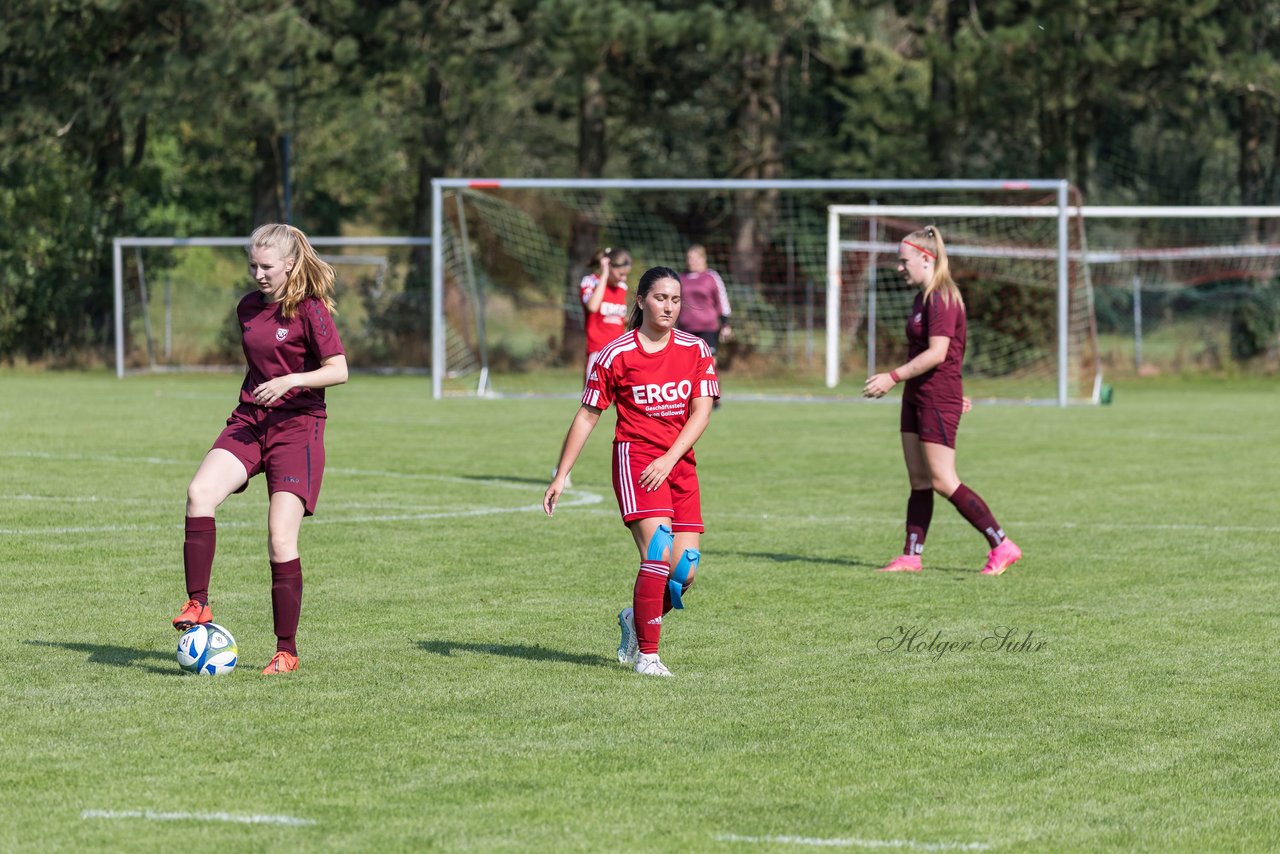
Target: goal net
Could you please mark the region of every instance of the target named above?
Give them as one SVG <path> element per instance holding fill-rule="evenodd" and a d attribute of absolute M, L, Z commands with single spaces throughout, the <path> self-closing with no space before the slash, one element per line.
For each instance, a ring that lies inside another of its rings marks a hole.
<path fill-rule="evenodd" d="M 866 244 L 842 250 L 841 277 L 848 285 L 834 311 L 828 300 L 829 257 L 828 208 L 834 204 L 1038 205 L 1052 217 L 1023 217 L 1021 231 L 1002 218 L 977 215 L 938 222 L 946 235 L 951 223 L 965 223 L 956 233 L 963 251 L 1005 257 L 1001 265 L 963 268 L 961 283 L 970 302 L 970 363 L 981 376 L 1010 380 L 991 389 L 1004 397 L 1056 399 L 1058 262 L 1060 247 L 1056 207 L 1067 186 L 1059 181 L 702 181 L 479 179 L 434 180 L 438 309 L 433 325 L 463 346 L 432 362 L 435 394 L 574 395 L 580 391 L 585 350 L 580 282 L 596 249 L 624 247 L 632 253 L 631 290 L 646 268 L 661 265 L 684 272 L 687 247 L 705 246 L 709 267 L 720 273 L 729 295 L 732 337 L 722 341 L 717 355 L 728 396 L 791 397 L 856 397 L 871 363 L 902 344 L 906 292 L 896 284 L 894 230 L 912 223 L 907 217 L 878 217 L 879 237 L 869 237 L 867 217 L 842 219 L 840 240 Z M 1073 360 L 1083 360 L 1089 320 L 1079 269 L 1069 270 L 1079 300 L 1070 316 Z M 862 284 L 871 269 L 878 272 L 878 350 L 862 347 L 869 292 Z M 839 381 L 828 384 L 829 349 L 835 345 Z M 985 322 L 1002 311 L 1018 323 Z M 1076 363 L 1073 383 L 1088 371 Z"/>
<path fill-rule="evenodd" d="M 1056 196 L 1025 197 L 1016 204 L 903 204 L 833 205 L 829 210 L 831 282 L 830 349 L 827 363 L 829 384 L 851 369 L 862 375 L 887 370 L 908 361 L 905 328 L 917 289 L 898 274 L 898 245 L 908 234 L 930 224 L 939 230 L 945 244 L 950 270 L 965 300 L 968 329 L 965 365 L 966 393 L 972 397 L 1064 404 L 1096 400 L 1101 378 L 1084 220 L 1079 217 L 1079 207 L 1064 207 Z"/>
<path fill-rule="evenodd" d="M 115 359 L 117 375 L 138 371 L 243 370 L 243 358 L 234 313 L 239 299 L 254 287 L 248 275 L 245 237 L 123 237 L 114 239 L 114 285 Z M 366 370 L 426 372 L 430 366 L 428 238 L 396 237 L 310 237 L 320 256 L 334 267 L 337 319 L 351 366 Z M 468 348 L 455 343 L 453 357 L 465 363 Z"/>
<path fill-rule="evenodd" d="M 1246 369 L 1253 364 L 1274 372 L 1280 359 L 1280 207 L 1103 207 L 1084 207 L 1090 238 L 1089 264 L 1097 295 L 1101 359 L 1108 373 L 1145 375 Z"/>

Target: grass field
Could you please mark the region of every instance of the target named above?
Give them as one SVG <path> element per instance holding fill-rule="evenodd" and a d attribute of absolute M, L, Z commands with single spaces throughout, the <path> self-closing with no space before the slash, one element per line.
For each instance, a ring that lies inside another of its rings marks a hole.
<path fill-rule="evenodd" d="M 1119 386 L 1112 407 L 978 407 L 961 425 L 960 476 L 984 496 L 1027 556 L 1003 578 L 980 578 L 984 541 L 940 500 L 920 577 L 882 576 L 871 571 L 899 550 L 906 491 L 892 404 L 725 402 L 698 448 L 707 527 L 698 587 L 665 626 L 662 655 L 676 679 L 642 679 L 613 662 L 616 611 L 629 601 L 637 556 L 617 517 L 608 476 L 609 414 L 591 441 L 554 520 L 535 510 L 575 404 L 570 400 L 430 400 L 427 379 L 359 377 L 330 393 L 329 466 L 317 516 L 303 524 L 304 600 L 298 675 L 269 679 L 257 675 L 273 651 L 262 479 L 222 506 L 212 596 L 215 617 L 237 635 L 243 660 L 233 675 L 209 680 L 180 674 L 169 620 L 182 601 L 181 526 L 185 485 L 234 402 L 239 377 L 13 373 L 0 375 L 0 684 L 0 849 L 157 851 L 772 851 L 888 849 L 910 851 L 1264 851 L 1280 843 L 1280 722 L 1274 648 L 1280 624 L 1275 474 L 1280 470 L 1280 401 L 1272 383 L 1165 382 Z M 884 639 L 920 631 L 912 652 Z"/>

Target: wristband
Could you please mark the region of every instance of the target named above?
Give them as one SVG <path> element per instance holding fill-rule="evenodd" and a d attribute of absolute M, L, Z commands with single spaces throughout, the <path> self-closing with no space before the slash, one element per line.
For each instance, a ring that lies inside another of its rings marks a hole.
<path fill-rule="evenodd" d="M 901 380 L 895 369 L 889 372 L 889 377 L 893 380 L 895 384 L 900 383 Z"/>

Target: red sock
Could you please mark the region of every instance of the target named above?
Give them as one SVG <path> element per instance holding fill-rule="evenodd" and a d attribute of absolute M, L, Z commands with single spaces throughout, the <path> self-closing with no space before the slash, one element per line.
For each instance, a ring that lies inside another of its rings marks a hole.
<path fill-rule="evenodd" d="M 1006 538 L 1003 531 L 983 499 L 962 483 L 949 498 L 951 502 L 966 520 L 976 529 L 985 536 L 993 549 Z"/>
<path fill-rule="evenodd" d="M 904 555 L 921 555 L 933 512 L 934 494 L 932 488 L 920 490 L 912 489 L 907 505 L 906 518 L 906 537 L 904 548 Z"/>
<path fill-rule="evenodd" d="M 186 517 L 185 522 L 185 534 L 183 555 L 186 588 L 189 597 L 207 605 L 210 580 L 216 545 L 216 526 L 214 517 Z"/>
<path fill-rule="evenodd" d="M 303 579 L 300 558 L 282 562 L 271 562 L 272 584 L 271 588 L 274 629 L 277 639 L 277 652 L 282 651 L 297 655 L 295 638 L 299 620 L 303 588 Z"/>
<path fill-rule="evenodd" d="M 665 561 L 641 561 L 633 592 L 633 609 L 639 652 L 647 654 L 657 653 L 663 613 L 664 599 L 670 567 L 664 562 Z"/>

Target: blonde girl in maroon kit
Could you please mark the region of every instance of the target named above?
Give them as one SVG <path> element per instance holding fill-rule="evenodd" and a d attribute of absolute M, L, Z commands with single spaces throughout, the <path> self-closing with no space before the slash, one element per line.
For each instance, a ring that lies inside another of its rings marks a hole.
<path fill-rule="evenodd" d="M 214 620 L 207 599 L 216 541 L 215 511 L 228 496 L 244 490 L 250 477 L 265 472 L 269 496 L 268 549 L 272 578 L 272 610 L 278 650 L 263 674 L 291 672 L 298 668 L 296 641 L 303 581 L 297 541 L 302 518 L 313 514 L 324 471 L 325 388 L 345 383 L 349 375 L 342 342 L 334 325 L 333 268 L 320 259 L 302 231 L 286 224 L 269 224 L 255 230 L 248 241 L 249 272 L 257 287 L 236 308 L 247 366 L 238 404 L 191 481 L 187 493 L 184 569 L 189 600 L 172 624 L 179 630 Z"/>
<path fill-rule="evenodd" d="M 910 283 L 919 287 L 907 325 L 908 361 L 898 368 L 869 377 L 864 387 L 865 397 L 880 398 L 900 382 L 906 382 L 900 420 L 902 447 L 911 488 L 907 509 L 905 552 L 880 570 L 884 572 L 919 572 L 922 568 L 921 555 L 932 516 L 934 492 L 943 495 L 987 539 L 990 549 L 982 575 L 1000 575 L 1021 558 L 1021 550 L 1007 537 L 983 499 L 961 482 L 956 471 L 956 433 L 962 413 L 969 410 L 969 400 L 963 395 L 961 373 L 967 336 L 967 324 L 963 299 L 950 273 L 945 246 L 940 233 L 933 225 L 909 234 L 899 245 L 899 270 Z"/>
<path fill-rule="evenodd" d="M 639 550 L 640 565 L 633 590 L 633 603 L 619 614 L 621 637 L 617 659 L 643 675 L 667 677 L 672 675 L 658 657 L 658 644 L 664 615 L 673 608 L 683 608 L 682 595 L 692 585 L 700 557 L 698 546 L 703 527 L 694 445 L 707 427 L 719 389 L 713 356 L 704 340 L 674 328 L 681 304 L 681 282 L 676 271 L 657 266 L 641 276 L 628 330 L 601 350 L 564 443 L 557 471 L 544 496 L 543 511 L 552 516 L 568 475 L 604 409 L 614 403 L 617 414 L 613 452 L 613 481 L 620 512 Z"/>

